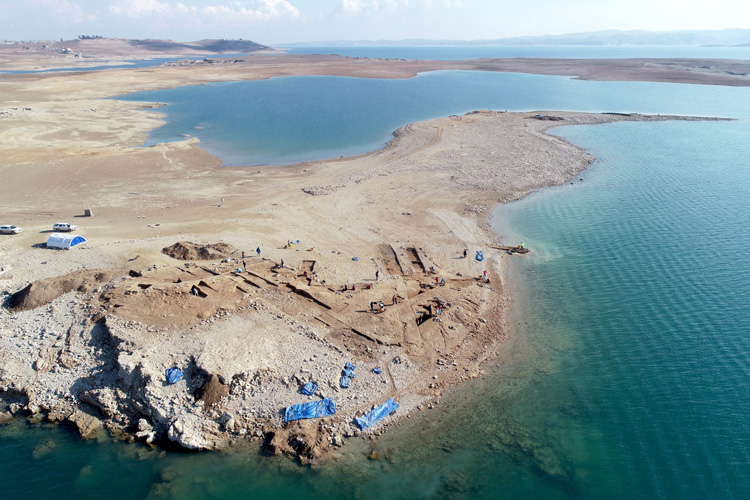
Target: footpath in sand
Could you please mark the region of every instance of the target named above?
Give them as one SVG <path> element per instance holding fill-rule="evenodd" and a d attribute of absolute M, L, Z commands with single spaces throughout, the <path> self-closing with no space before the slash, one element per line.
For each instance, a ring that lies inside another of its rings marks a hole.
<path fill-rule="evenodd" d="M 0 119 L 1 174 L 8 189 L 0 200 L 0 213 L 24 232 L 0 240 L 0 284 L 5 306 L 0 312 L 0 392 L 8 407 L 2 418 L 14 416 L 72 422 L 85 437 L 105 427 L 113 433 L 150 442 L 171 442 L 189 449 L 217 449 L 245 436 L 266 440 L 268 451 L 294 453 L 304 461 L 320 457 L 352 435 L 377 436 L 384 424 L 361 432 L 352 421 L 391 397 L 402 407 L 383 423 L 435 406 L 445 390 L 478 375 L 508 334 L 506 319 L 509 301 L 503 281 L 504 258 L 512 258 L 488 230 L 487 214 L 492 205 L 520 198 L 535 189 L 568 181 L 593 161 L 586 152 L 544 132 L 551 126 L 626 120 L 686 119 L 690 118 L 583 114 L 478 112 L 412 124 L 398 130 L 386 148 L 363 156 L 280 167 L 223 168 L 193 140 L 144 148 L 136 147 L 159 119 L 128 104 L 85 97 L 63 104 L 52 86 L 32 103 L 18 90 L 19 108 L 33 109 Z M 285 406 L 328 397 L 335 399 L 338 413 L 330 417 L 283 424 Z M 88 243 L 67 251 L 47 250 L 43 244 L 56 221 L 75 222 Z M 340 387 L 341 372 L 348 361 L 357 366 L 350 388 Z M 166 384 L 165 370 L 175 365 L 185 373 L 183 382 Z M 312 381 L 320 386 L 312 397 L 299 393 L 302 384 Z M 84 201 L 93 209 L 94 217 L 82 217 Z M 47 111 L 65 105 L 68 111 L 50 116 Z M 82 94 L 101 94 L 103 89 L 81 89 Z M 474 259 L 480 249 L 487 260 Z"/>

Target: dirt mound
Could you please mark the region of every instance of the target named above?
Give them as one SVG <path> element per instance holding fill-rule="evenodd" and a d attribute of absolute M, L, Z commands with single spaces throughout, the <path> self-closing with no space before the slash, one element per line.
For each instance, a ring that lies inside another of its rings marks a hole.
<path fill-rule="evenodd" d="M 204 402 L 204 408 L 207 410 L 212 406 L 219 403 L 223 397 L 229 396 L 229 386 L 223 384 L 220 379 L 216 374 L 211 374 L 201 389 L 198 400 Z"/>
<path fill-rule="evenodd" d="M 222 259 L 227 257 L 235 250 L 232 246 L 225 243 L 221 243 L 201 245 L 189 242 L 178 242 L 162 249 L 162 253 L 179 260 L 209 260 Z"/>
<path fill-rule="evenodd" d="M 61 295 L 71 291 L 86 292 L 100 284 L 112 280 L 113 272 L 106 272 L 99 270 L 80 270 L 60 277 L 44 279 L 30 284 L 9 297 L 7 304 L 8 308 L 15 310 L 27 310 L 36 308 L 49 303 Z"/>

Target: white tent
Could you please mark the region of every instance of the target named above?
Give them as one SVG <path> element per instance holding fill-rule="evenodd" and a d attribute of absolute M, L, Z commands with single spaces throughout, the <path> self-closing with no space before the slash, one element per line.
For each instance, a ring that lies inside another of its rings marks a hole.
<path fill-rule="evenodd" d="M 69 249 L 70 248 L 86 241 L 86 239 L 79 235 L 66 234 L 58 233 L 54 233 L 50 235 L 46 244 L 47 248 Z"/>

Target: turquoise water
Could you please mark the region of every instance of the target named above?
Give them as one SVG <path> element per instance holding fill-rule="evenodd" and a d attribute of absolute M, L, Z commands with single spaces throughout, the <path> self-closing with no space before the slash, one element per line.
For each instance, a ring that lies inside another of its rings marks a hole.
<path fill-rule="evenodd" d="M 593 498 L 621 497 L 674 498 L 748 498 L 750 494 L 750 424 L 747 418 L 749 408 L 750 310 L 747 305 L 750 264 L 745 258 L 750 218 L 750 173 L 746 161 L 750 147 L 744 139 L 750 131 L 746 122 L 727 123 L 616 124 L 606 127 L 559 128 L 560 135 L 585 146 L 599 159 L 579 183 L 541 192 L 495 212 L 495 229 L 513 238 L 521 237 L 538 252 L 533 258 L 519 262 L 517 273 L 529 302 L 520 306 L 529 336 L 541 345 L 554 369 L 539 385 L 540 397 L 566 390 L 572 416 L 561 424 L 582 439 L 582 446 L 592 463 L 582 496 Z M 545 411 L 548 423 L 559 419 L 561 411 Z"/>
<path fill-rule="evenodd" d="M 368 444 L 353 443 L 336 463 L 310 469 L 282 459 L 260 457 L 253 446 L 222 454 L 171 454 L 111 441 L 82 442 L 64 429 L 32 427 L 22 423 L 0 427 L 0 457 L 4 458 L 0 487 L 8 498 L 292 498 L 490 498 L 750 498 L 750 388 L 750 315 L 748 309 L 750 194 L 750 89 L 658 84 L 580 82 L 554 77 L 442 72 L 399 82 L 404 105 L 422 95 L 419 108 L 438 115 L 451 107 L 470 106 L 483 88 L 496 109 L 581 109 L 734 116 L 738 121 L 634 123 L 558 128 L 555 132 L 590 150 L 599 160 L 573 184 L 543 190 L 493 212 L 493 228 L 511 242 L 523 240 L 535 253 L 511 261 L 510 273 L 514 300 L 512 323 L 516 332 L 485 379 L 466 384 L 434 410 L 412 419 L 376 443 L 383 460 L 367 461 Z M 339 85 L 330 106 L 343 105 L 365 130 L 376 117 L 372 100 L 405 123 L 419 118 L 389 107 L 386 82 L 351 79 L 290 78 L 237 85 L 242 92 L 271 91 L 278 83 L 304 125 L 311 115 L 298 95 L 321 95 L 319 81 Z M 223 110 L 222 98 L 232 96 L 236 108 L 244 101 L 224 91 L 228 85 L 204 86 L 202 97 Z M 341 133 L 335 114 L 318 117 L 314 127 Z M 197 117 L 184 116 L 184 124 L 199 122 L 208 111 L 196 108 Z M 172 95 L 195 98 L 192 87 Z M 264 122 L 265 115 L 249 113 Z"/>

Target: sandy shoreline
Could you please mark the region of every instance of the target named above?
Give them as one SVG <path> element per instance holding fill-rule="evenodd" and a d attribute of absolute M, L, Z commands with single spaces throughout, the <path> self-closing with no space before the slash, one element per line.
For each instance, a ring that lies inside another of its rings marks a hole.
<path fill-rule="evenodd" d="M 399 129 L 384 149 L 353 158 L 305 163 L 288 167 L 224 168 L 192 140 L 139 149 L 148 131 L 160 123 L 159 115 L 137 111 L 141 104 L 102 99 L 122 92 L 239 77 L 233 72 L 169 67 L 117 74 L 100 73 L 14 78 L 0 82 L 9 99 L 0 111 L 0 175 L 13 189 L 4 193 L 0 207 L 7 221 L 24 227 L 24 232 L 0 241 L 1 287 L 5 297 L 40 279 L 23 308 L 0 310 L 0 388 L 12 414 L 74 423 L 84 436 L 102 428 L 141 440 L 171 442 L 187 448 L 213 449 L 249 435 L 267 441 L 269 451 L 293 453 L 306 460 L 318 458 L 359 432 L 352 419 L 392 396 L 401 404 L 397 417 L 435 405 L 445 390 L 478 375 L 507 335 L 508 296 L 503 282 L 505 254 L 487 226 L 490 207 L 519 198 L 536 189 L 565 182 L 591 163 L 591 155 L 546 132 L 551 126 L 631 120 L 692 119 L 683 117 L 542 112 L 561 121 L 539 120 L 530 113 L 478 112 L 411 124 Z M 317 397 L 334 397 L 339 411 L 335 417 L 282 426 L 280 412 L 286 405 L 314 400 L 298 393 L 299 385 L 311 380 L 321 385 Z M 229 244 L 236 250 L 231 259 L 246 253 L 246 272 L 236 273 L 238 262 L 221 264 L 220 258 L 184 262 L 160 252 L 177 241 Z M 76 223 L 89 244 L 65 253 L 39 248 L 58 219 Z M 359 366 L 350 389 L 339 388 L 340 371 L 348 360 Z M 174 364 L 185 370 L 186 382 L 164 385 L 164 370 Z M 371 314 L 367 306 L 374 301 L 388 304 L 384 314 Z M 94 218 L 81 218 L 84 201 L 94 210 Z M 473 259 L 475 250 L 483 250 L 488 259 L 481 264 Z M 190 295 L 193 284 L 203 295 Z M 285 65 L 277 73 L 295 72 Z M 301 242 L 284 249 L 288 240 Z M 260 78 L 269 67 L 252 74 Z M 441 303 L 445 313 L 433 314 Z"/>

